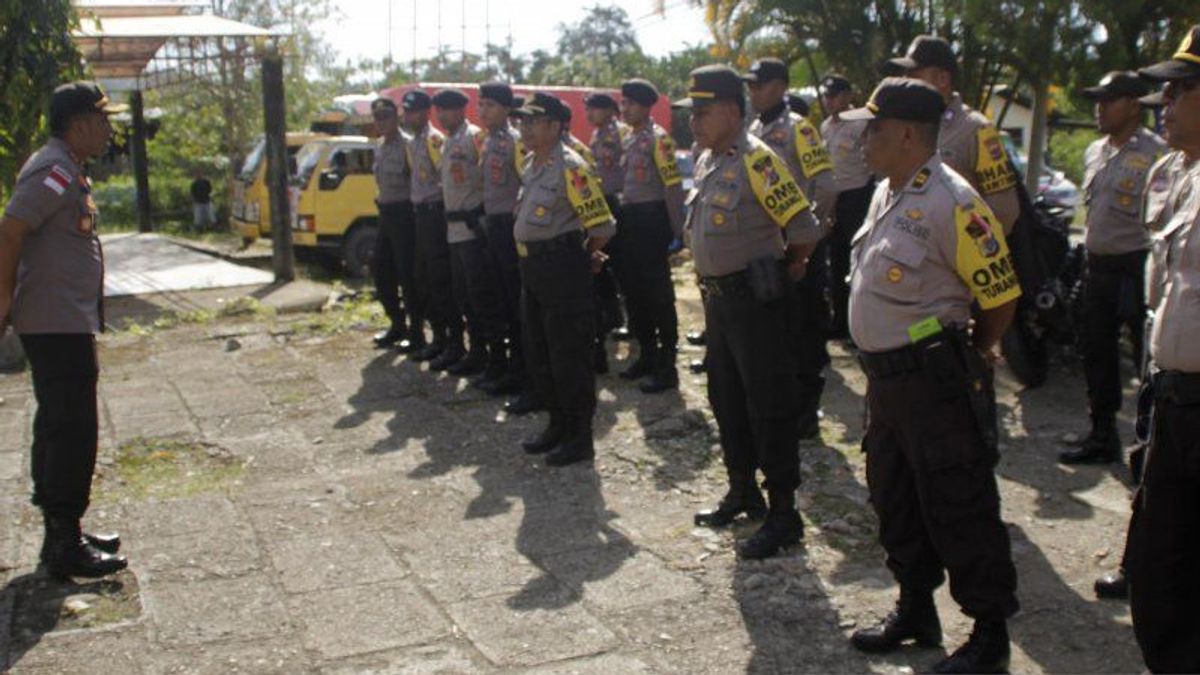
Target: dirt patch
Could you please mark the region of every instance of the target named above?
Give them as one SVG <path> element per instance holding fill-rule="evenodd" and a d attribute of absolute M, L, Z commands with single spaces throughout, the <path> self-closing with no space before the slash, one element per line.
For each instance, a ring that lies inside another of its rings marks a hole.
<path fill-rule="evenodd" d="M 40 636 L 50 632 L 94 628 L 131 621 L 139 617 L 142 610 L 137 577 L 128 570 L 108 578 L 85 583 L 63 582 L 35 573 L 14 580 L 7 589 L 14 595 L 14 610 L 11 637 L 14 645 L 30 645 L 37 642 Z"/>
<path fill-rule="evenodd" d="M 94 500 L 100 503 L 131 500 L 138 501 L 153 498 L 178 498 L 222 489 L 236 482 L 245 470 L 244 462 L 228 450 L 216 444 L 192 440 L 171 438 L 136 438 L 120 444 L 111 456 L 101 458 L 93 494 Z"/>

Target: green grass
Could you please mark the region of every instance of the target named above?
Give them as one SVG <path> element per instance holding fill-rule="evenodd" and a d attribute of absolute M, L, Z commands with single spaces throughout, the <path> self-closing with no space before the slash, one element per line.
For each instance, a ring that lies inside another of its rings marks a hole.
<path fill-rule="evenodd" d="M 139 501 L 151 498 L 174 498 L 221 490 L 237 480 L 245 470 L 244 462 L 219 446 L 193 441 L 169 438 L 134 438 L 117 447 L 112 465 L 101 472 L 95 492 L 97 501 L 110 502 L 129 500 Z"/>

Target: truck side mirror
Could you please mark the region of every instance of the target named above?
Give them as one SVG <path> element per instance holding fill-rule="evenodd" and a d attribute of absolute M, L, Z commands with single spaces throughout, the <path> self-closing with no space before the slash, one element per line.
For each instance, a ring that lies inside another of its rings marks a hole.
<path fill-rule="evenodd" d="M 344 177 L 343 174 L 335 169 L 327 169 L 320 174 L 318 186 L 321 191 L 330 191 L 338 189 Z"/>

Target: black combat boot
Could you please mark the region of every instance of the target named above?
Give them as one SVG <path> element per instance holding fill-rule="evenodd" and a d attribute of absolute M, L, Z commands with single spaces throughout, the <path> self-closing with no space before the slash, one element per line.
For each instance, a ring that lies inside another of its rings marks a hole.
<path fill-rule="evenodd" d="M 590 420 L 584 421 L 575 420 L 570 426 L 567 435 L 553 452 L 548 455 L 545 461 L 548 466 L 561 467 L 580 462 L 594 460 L 595 454 L 592 430 Z"/>
<path fill-rule="evenodd" d="M 1094 591 L 1097 598 L 1102 599 L 1128 599 L 1128 581 L 1123 568 L 1120 568 L 1099 578 L 1094 582 Z"/>
<path fill-rule="evenodd" d="M 414 354 L 424 349 L 427 345 L 425 334 L 420 322 L 418 321 L 406 334 L 405 338 L 399 341 L 395 347 L 397 351 L 403 354 Z"/>
<path fill-rule="evenodd" d="M 660 393 L 673 389 L 678 389 L 679 383 L 679 378 L 675 362 L 676 351 L 672 348 L 663 348 L 658 351 L 655 367 L 649 378 L 640 384 L 639 388 L 643 393 L 650 394 Z"/>
<path fill-rule="evenodd" d="M 706 343 L 706 333 L 703 331 L 691 331 L 686 334 L 685 338 L 688 344 L 695 346 L 704 346 Z"/>
<path fill-rule="evenodd" d="M 67 580 L 73 577 L 97 578 L 109 575 L 126 568 L 128 563 L 125 557 L 107 552 L 97 547 L 82 533 L 78 520 L 45 516 L 45 538 L 41 553 L 41 561 L 49 575 L 60 580 Z M 119 547 L 119 538 L 97 537 L 98 541 L 110 547 Z"/>
<path fill-rule="evenodd" d="M 451 375 L 466 377 L 482 373 L 488 364 L 488 352 L 482 341 L 472 339 L 470 350 L 466 357 L 447 367 L 446 372 Z"/>
<path fill-rule="evenodd" d="M 432 361 L 440 356 L 446 348 L 447 344 L 447 338 L 444 330 L 437 330 L 435 327 L 433 339 L 429 344 L 413 353 L 413 357 L 416 361 L 423 362 L 428 362 Z"/>
<path fill-rule="evenodd" d="M 941 674 L 995 674 L 1007 672 L 1010 660 L 1010 643 L 1005 620 L 977 620 L 968 641 L 952 654 L 934 665 L 931 672 Z"/>
<path fill-rule="evenodd" d="M 690 372 L 697 375 L 704 374 L 707 370 L 707 358 L 702 358 L 700 359 L 694 359 L 690 361 L 689 366 Z"/>
<path fill-rule="evenodd" d="M 445 371 L 450 367 L 462 360 L 466 355 L 466 351 L 463 345 L 463 340 L 461 335 L 446 341 L 445 347 L 441 353 L 429 363 L 429 371 Z"/>
<path fill-rule="evenodd" d="M 506 347 L 502 341 L 498 341 L 488 346 L 488 355 L 487 364 L 481 375 L 472 382 L 473 386 L 492 395 L 491 388 L 508 373 L 508 363 Z"/>
<path fill-rule="evenodd" d="M 657 351 L 656 345 L 651 341 L 639 341 L 639 351 L 638 356 L 630 367 L 618 374 L 620 378 L 628 380 L 636 380 L 651 374 L 655 369 L 656 365 Z"/>
<path fill-rule="evenodd" d="M 738 554 L 744 559 L 763 559 L 773 556 L 782 549 L 798 543 L 803 537 L 803 522 L 795 507 L 794 493 L 780 493 L 773 491 L 769 494 L 769 511 L 763 524 L 757 532 L 738 546 Z"/>
<path fill-rule="evenodd" d="M 386 330 L 375 334 L 373 338 L 373 342 L 377 348 L 389 348 L 401 341 L 406 336 L 406 330 L 402 323 L 392 323 L 390 327 Z"/>
<path fill-rule="evenodd" d="M 881 622 L 875 626 L 855 631 L 851 638 L 852 646 L 860 651 L 871 653 L 885 653 L 897 650 L 905 641 L 912 640 L 919 646 L 929 648 L 941 646 L 942 640 L 942 632 L 932 592 L 909 590 L 902 586 L 899 599 L 894 610 Z"/>
<path fill-rule="evenodd" d="M 571 422 L 565 415 L 552 411 L 547 427 L 535 437 L 522 442 L 522 446 L 526 453 L 533 454 L 543 454 L 551 451 L 558 447 L 568 435 L 571 430 Z"/>
<path fill-rule="evenodd" d="M 1120 438 L 1114 420 L 1093 420 L 1091 433 L 1082 442 L 1079 448 L 1061 453 L 1058 460 L 1064 464 L 1102 464 L 1118 461 L 1121 457 L 1122 451 Z"/>
<path fill-rule="evenodd" d="M 544 409 L 544 406 L 535 392 L 527 387 L 516 398 L 506 402 L 504 409 L 508 414 L 517 415 L 524 415 Z"/>
<path fill-rule="evenodd" d="M 760 491 L 752 478 L 740 479 L 736 481 L 731 477 L 731 487 L 715 509 L 697 512 L 694 516 L 694 524 L 703 527 L 723 527 L 732 524 L 740 514 L 745 514 L 749 520 L 759 520 L 767 515 L 767 504 Z"/>

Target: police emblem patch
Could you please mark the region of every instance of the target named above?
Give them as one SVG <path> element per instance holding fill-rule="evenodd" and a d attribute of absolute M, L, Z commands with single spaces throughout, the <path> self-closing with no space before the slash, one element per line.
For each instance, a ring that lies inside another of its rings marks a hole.
<path fill-rule="evenodd" d="M 990 224 L 976 212 L 970 214 L 970 220 L 965 229 L 983 257 L 988 258 L 996 256 L 1000 250 L 1000 246 L 993 233 Z"/>

